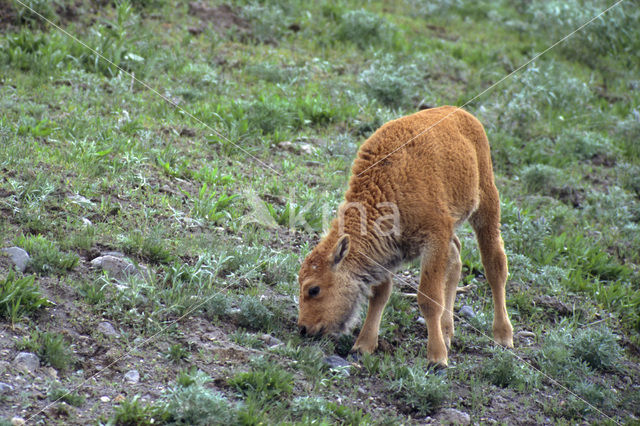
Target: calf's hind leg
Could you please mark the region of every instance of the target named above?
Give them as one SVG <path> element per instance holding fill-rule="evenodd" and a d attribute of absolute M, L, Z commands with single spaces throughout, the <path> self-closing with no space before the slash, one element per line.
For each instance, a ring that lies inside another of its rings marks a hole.
<path fill-rule="evenodd" d="M 494 307 L 493 334 L 496 342 L 506 347 L 513 347 L 513 328 L 509 319 L 506 307 L 505 290 L 508 272 L 507 259 L 504 250 L 503 241 L 500 234 L 500 209 L 497 189 L 492 184 L 489 191 L 481 202 L 479 208 L 469 219 L 476 234 L 481 254 L 481 258 L 492 292 Z"/>
<path fill-rule="evenodd" d="M 441 324 L 445 345 L 450 349 L 454 333 L 454 317 L 453 310 L 456 294 L 458 284 L 460 279 L 462 264 L 460 256 L 460 242 L 455 234 L 450 243 L 450 250 L 445 279 L 445 307 L 441 319 Z"/>
<path fill-rule="evenodd" d="M 450 244 L 452 233 L 443 234 L 434 232 L 423 255 L 421 276 L 417 299 L 420 310 L 426 322 L 428 335 L 427 348 L 427 358 L 430 363 L 445 367 L 447 366 L 447 348 L 443 335 L 441 323 L 445 305 L 445 276 L 448 258 L 450 254 Z"/>

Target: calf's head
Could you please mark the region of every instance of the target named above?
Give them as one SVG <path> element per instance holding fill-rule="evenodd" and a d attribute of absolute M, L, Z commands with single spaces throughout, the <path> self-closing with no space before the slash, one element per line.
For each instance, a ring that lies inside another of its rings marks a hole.
<path fill-rule="evenodd" d="M 348 234 L 338 238 L 326 237 L 305 259 L 300 269 L 298 278 L 300 287 L 298 324 L 302 335 L 337 334 L 347 332 L 353 325 L 356 320 L 362 292 L 358 283 L 353 280 L 350 273 L 348 264 L 345 260 L 350 251 L 350 240 Z"/>

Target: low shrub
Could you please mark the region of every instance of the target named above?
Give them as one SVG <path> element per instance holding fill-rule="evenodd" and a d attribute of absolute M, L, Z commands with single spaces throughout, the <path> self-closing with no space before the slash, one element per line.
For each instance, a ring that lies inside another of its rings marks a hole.
<path fill-rule="evenodd" d="M 256 297 L 252 296 L 241 296 L 239 304 L 239 311 L 237 315 L 237 321 L 238 325 L 255 330 L 268 331 L 272 328 L 274 320 L 274 316 L 270 309 L 265 306 L 265 304 Z"/>
<path fill-rule="evenodd" d="M 352 42 L 362 49 L 391 41 L 395 30 L 394 26 L 385 19 L 374 13 L 361 9 L 349 11 L 342 15 L 340 24 L 338 28 L 337 35 L 338 40 Z"/>
<path fill-rule="evenodd" d="M 288 372 L 278 365 L 263 358 L 259 358 L 252 361 L 252 367 L 250 371 L 238 373 L 228 380 L 228 384 L 236 389 L 250 399 L 256 402 L 267 403 L 286 398 L 293 392 L 293 374 Z"/>
<path fill-rule="evenodd" d="M 432 372 L 425 372 L 423 368 L 412 366 L 403 365 L 396 368 L 394 372 L 395 377 L 388 386 L 390 391 L 411 411 L 413 411 L 420 415 L 428 415 L 434 412 L 438 409 L 449 394 L 449 384 L 443 376 L 437 375 Z"/>

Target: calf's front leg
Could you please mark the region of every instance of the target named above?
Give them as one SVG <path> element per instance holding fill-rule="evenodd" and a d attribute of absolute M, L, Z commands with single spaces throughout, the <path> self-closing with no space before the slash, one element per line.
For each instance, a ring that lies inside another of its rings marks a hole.
<path fill-rule="evenodd" d="M 371 353 L 377 348 L 379 328 L 383 311 L 385 306 L 389 299 L 392 289 L 392 281 L 390 275 L 381 283 L 372 287 L 372 294 L 369 300 L 369 304 L 366 318 L 359 335 L 351 351 L 352 352 Z"/>

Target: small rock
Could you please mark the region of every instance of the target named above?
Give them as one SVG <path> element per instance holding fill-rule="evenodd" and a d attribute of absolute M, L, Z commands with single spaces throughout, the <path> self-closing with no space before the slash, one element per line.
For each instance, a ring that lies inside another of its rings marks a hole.
<path fill-rule="evenodd" d="M 11 425 L 14 426 L 22 426 L 26 424 L 26 422 L 23 418 L 19 417 L 16 416 L 11 419 Z"/>
<path fill-rule="evenodd" d="M 107 396 L 102 396 L 101 398 L 100 396 L 100 401 L 104 403 L 106 403 L 110 402 L 110 398 Z"/>
<path fill-rule="evenodd" d="M 44 370 L 45 374 L 52 379 L 57 379 L 58 377 L 58 373 L 54 368 L 50 367 L 46 367 Z"/>
<path fill-rule="evenodd" d="M 264 334 L 260 337 L 265 343 L 267 346 L 272 347 L 278 346 L 282 344 L 281 340 L 269 334 Z"/>
<path fill-rule="evenodd" d="M 518 338 L 522 339 L 529 338 L 535 338 L 536 336 L 536 334 L 532 332 L 524 330 L 517 332 L 514 336 L 514 338 Z"/>
<path fill-rule="evenodd" d="M 83 196 L 78 194 L 75 194 L 67 197 L 72 202 L 76 204 L 85 206 L 90 207 L 96 206 L 95 205 L 95 203 Z"/>
<path fill-rule="evenodd" d="M 0 395 L 12 392 L 14 388 L 10 385 L 2 382 L 0 382 Z"/>
<path fill-rule="evenodd" d="M 299 146 L 300 152 L 304 154 L 312 154 L 315 150 L 315 149 L 312 144 L 306 143 L 300 143 Z"/>
<path fill-rule="evenodd" d="M 137 275 L 145 277 L 149 276 L 147 268 L 142 265 L 137 266 L 125 259 L 111 255 L 103 255 L 92 260 L 91 265 L 96 268 L 100 268 L 106 271 L 116 279 L 123 279 L 131 275 Z"/>
<path fill-rule="evenodd" d="M 84 226 L 87 227 L 91 226 L 93 225 L 91 221 L 88 218 L 84 217 L 83 216 L 82 221 Z"/>
<path fill-rule="evenodd" d="M 426 321 L 425 321 L 424 317 L 421 316 L 417 318 L 416 322 L 422 325 L 426 325 Z"/>
<path fill-rule="evenodd" d="M 115 337 L 119 337 L 119 334 L 115 329 L 112 324 L 106 321 L 102 321 L 104 322 L 99 323 L 97 327 L 97 330 L 103 334 L 107 336 Z"/>
<path fill-rule="evenodd" d="M 278 142 L 277 146 L 282 149 L 288 151 L 294 151 L 294 145 L 289 141 L 283 141 L 279 143 Z"/>
<path fill-rule="evenodd" d="M 459 313 L 459 315 L 465 318 L 472 318 L 476 316 L 473 310 L 473 308 L 468 305 L 463 305 L 460 310 Z"/>
<path fill-rule="evenodd" d="M 11 260 L 15 266 L 20 272 L 24 272 L 30 259 L 29 254 L 23 249 L 19 247 L 11 247 L 2 249 L 2 252 L 7 253 Z"/>
<path fill-rule="evenodd" d="M 35 354 L 27 352 L 21 352 L 14 358 L 14 365 L 18 368 L 27 370 L 31 372 L 35 371 L 39 366 L 39 358 Z"/>
<path fill-rule="evenodd" d="M 307 154 L 311 154 L 315 152 L 315 148 L 312 144 L 304 142 L 295 144 L 289 141 L 283 141 L 277 144 L 280 149 L 291 152 L 296 153 Z"/>
<path fill-rule="evenodd" d="M 466 413 L 456 409 L 450 408 L 447 408 L 440 410 L 437 416 L 437 420 L 438 420 L 443 424 L 466 425 L 470 424 L 470 416 Z"/>
<path fill-rule="evenodd" d="M 324 357 L 323 362 L 330 368 L 341 368 L 350 367 L 351 364 L 348 361 L 341 357 L 337 355 L 330 355 L 332 356 Z"/>
<path fill-rule="evenodd" d="M 125 381 L 126 381 L 130 384 L 136 384 L 139 382 L 140 378 L 139 372 L 136 370 L 129 370 L 124 376 Z"/>

